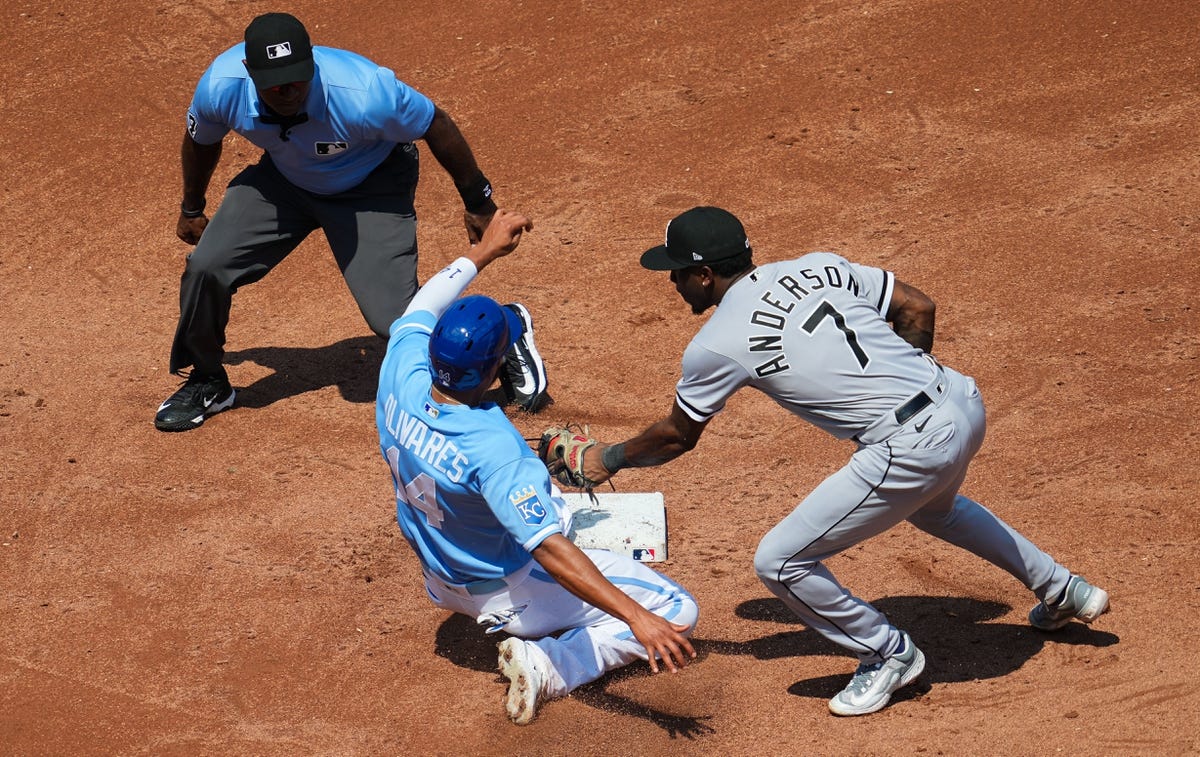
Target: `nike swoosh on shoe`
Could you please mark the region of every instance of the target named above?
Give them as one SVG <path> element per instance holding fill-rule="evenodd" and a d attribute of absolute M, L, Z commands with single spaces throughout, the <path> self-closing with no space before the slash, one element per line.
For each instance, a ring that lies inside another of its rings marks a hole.
<path fill-rule="evenodd" d="M 520 360 L 521 376 L 521 385 L 514 388 L 523 394 L 532 394 L 536 386 L 535 380 L 532 372 L 529 368 L 526 362 Z"/>

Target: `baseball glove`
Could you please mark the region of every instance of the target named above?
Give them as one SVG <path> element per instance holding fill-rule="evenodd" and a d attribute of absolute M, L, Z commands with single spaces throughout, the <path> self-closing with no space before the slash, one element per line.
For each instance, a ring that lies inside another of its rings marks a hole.
<path fill-rule="evenodd" d="M 598 482 L 589 479 L 583 469 L 583 460 L 585 452 L 599 443 L 590 436 L 588 428 L 572 424 L 561 427 L 550 427 L 544 431 L 539 442 L 538 455 L 554 478 L 561 484 L 591 492 Z"/>

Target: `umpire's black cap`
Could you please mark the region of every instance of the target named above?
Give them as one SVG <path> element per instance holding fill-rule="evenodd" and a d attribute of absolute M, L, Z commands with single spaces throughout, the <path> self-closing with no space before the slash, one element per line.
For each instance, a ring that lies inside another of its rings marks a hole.
<path fill-rule="evenodd" d="M 751 250 L 743 225 L 734 215 L 725 210 L 709 206 L 694 207 L 676 217 L 667 224 L 665 244 L 647 250 L 641 257 L 641 266 L 651 270 L 676 270 L 694 266 L 699 266 L 734 257 Z"/>
<path fill-rule="evenodd" d="M 314 76 L 313 52 L 308 32 L 300 21 L 290 14 L 282 13 L 267 13 L 254 18 L 245 30 L 245 65 L 257 89 L 263 89 L 293 82 L 311 81 Z"/>

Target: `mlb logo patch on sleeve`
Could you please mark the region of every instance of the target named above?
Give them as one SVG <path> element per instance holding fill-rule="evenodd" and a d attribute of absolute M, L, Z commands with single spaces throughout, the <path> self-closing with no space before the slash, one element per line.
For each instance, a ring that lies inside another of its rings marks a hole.
<path fill-rule="evenodd" d="M 535 526 L 540 525 L 547 519 L 548 509 L 538 496 L 537 491 L 534 486 L 519 486 L 511 491 L 509 495 L 510 502 L 527 525 Z"/>

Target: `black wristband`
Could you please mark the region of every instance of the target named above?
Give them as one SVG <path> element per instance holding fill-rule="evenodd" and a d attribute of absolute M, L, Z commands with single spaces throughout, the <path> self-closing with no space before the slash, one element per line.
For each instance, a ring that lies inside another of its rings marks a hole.
<path fill-rule="evenodd" d="M 602 454 L 601 461 L 606 470 L 610 473 L 615 473 L 628 465 L 625 453 L 625 449 L 624 442 L 607 447 L 602 450 Z"/>
<path fill-rule="evenodd" d="M 462 199 L 467 212 L 478 214 L 484 214 L 495 211 L 496 207 L 492 199 L 492 188 L 487 178 L 480 172 L 471 182 L 466 185 L 456 187 Z"/>
<path fill-rule="evenodd" d="M 181 215 L 186 218 L 195 218 L 203 215 L 206 207 L 206 199 L 202 199 L 198 209 L 190 209 L 186 208 L 185 203 L 181 201 L 180 206 Z"/>

